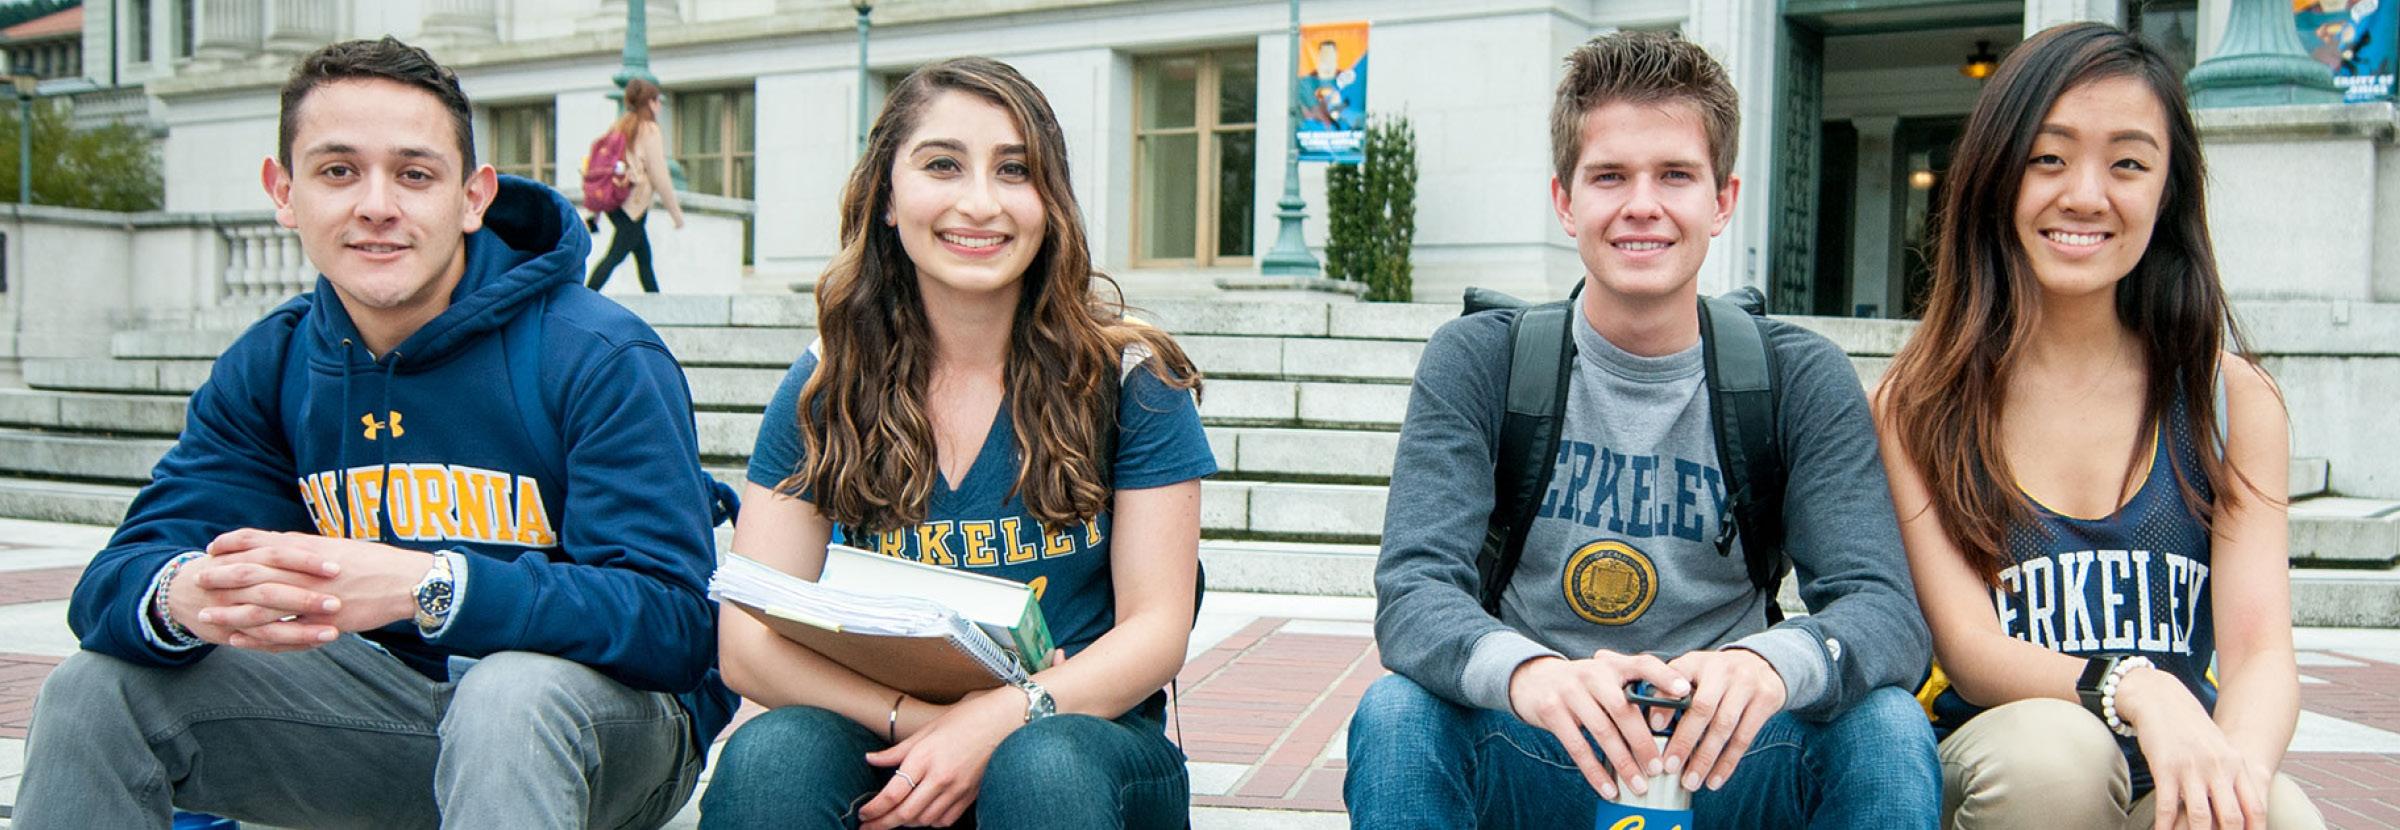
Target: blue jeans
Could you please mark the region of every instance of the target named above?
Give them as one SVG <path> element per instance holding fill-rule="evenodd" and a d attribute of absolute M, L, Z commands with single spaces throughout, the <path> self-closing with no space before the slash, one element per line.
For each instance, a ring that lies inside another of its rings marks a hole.
<path fill-rule="evenodd" d="M 1159 720 L 1144 706 L 1113 721 L 1085 715 L 1056 715 L 1024 725 L 1001 742 L 987 764 L 977 799 L 959 825 L 992 828 L 1183 828 L 1189 810 L 1189 786 L 1182 752 L 1167 740 Z M 856 827 L 855 811 L 890 779 L 890 770 L 866 765 L 863 755 L 889 746 L 881 736 L 842 716 L 818 707 L 796 706 L 773 709 L 741 726 L 726 743 L 700 806 L 702 828 Z"/>
<path fill-rule="evenodd" d="M 1378 680 L 1363 697 L 1350 724 L 1345 798 L 1354 828 L 1592 828 L 1598 797 L 1554 736 L 1507 713 L 1462 706 L 1436 697 L 1405 677 L 1390 675 Z M 1934 828 L 1940 812 L 1940 771 L 1927 718 L 1911 696 L 1898 688 L 1881 688 L 1832 721 L 1813 722 L 1780 713 L 1765 723 L 1725 788 L 1693 795 L 1694 825 L 1705 830 L 1776 827 L 1879 828 Z"/>

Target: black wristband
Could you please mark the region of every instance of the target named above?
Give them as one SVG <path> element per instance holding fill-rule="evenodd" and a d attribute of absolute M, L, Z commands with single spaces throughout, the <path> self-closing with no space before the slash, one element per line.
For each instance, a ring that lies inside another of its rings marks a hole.
<path fill-rule="evenodd" d="M 2086 664 L 2076 683 L 2076 691 L 2080 704 L 2096 717 L 2106 719 L 2103 703 L 2102 684 L 2121 657 L 2115 656 L 2086 657 Z"/>

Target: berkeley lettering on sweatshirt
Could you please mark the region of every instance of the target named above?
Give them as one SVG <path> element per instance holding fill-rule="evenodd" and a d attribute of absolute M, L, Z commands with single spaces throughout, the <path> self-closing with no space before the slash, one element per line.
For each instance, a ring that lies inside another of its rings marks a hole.
<path fill-rule="evenodd" d="M 1587 527 L 1629 538 L 1673 537 L 1695 542 L 1710 541 L 1709 525 L 1725 511 L 1726 492 L 1721 472 L 1711 463 L 1664 455 L 1630 455 L 1571 439 L 1562 439 L 1549 487 L 1536 516 L 1576 521 Z"/>
<path fill-rule="evenodd" d="M 2146 550 L 2086 549 L 2028 559 L 2001 571 L 1992 595 L 2001 624 L 2010 636 L 2065 653 L 2192 653 L 2191 642 L 2203 590 L 2211 573 L 2209 565 L 2181 554 Z"/>
<path fill-rule="evenodd" d="M 382 465 L 369 465 L 315 473 L 298 479 L 300 495 L 321 535 L 368 541 L 384 540 L 383 516 L 390 516 L 392 538 L 416 541 L 462 541 L 537 548 L 553 547 L 558 541 L 537 480 L 533 477 L 466 466 L 434 463 L 397 463 L 389 466 L 389 480 Z"/>
<path fill-rule="evenodd" d="M 989 568 L 1053 559 L 1098 549 L 1106 535 L 1097 518 L 1047 531 L 1020 515 L 995 519 L 929 521 L 894 531 L 857 533 L 856 546 L 890 556 L 942 567 Z"/>

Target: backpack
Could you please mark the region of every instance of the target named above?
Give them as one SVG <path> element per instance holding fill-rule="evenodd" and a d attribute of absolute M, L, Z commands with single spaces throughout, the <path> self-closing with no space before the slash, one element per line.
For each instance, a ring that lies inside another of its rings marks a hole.
<path fill-rule="evenodd" d="M 582 182 L 584 207 L 596 213 L 605 213 L 622 207 L 629 195 L 631 188 L 626 160 L 629 138 L 625 133 L 611 130 L 604 133 L 592 143 L 587 155 Z"/>
<path fill-rule="evenodd" d="M 1720 297 L 1702 297 L 1699 305 L 1704 371 L 1716 448 L 1726 479 L 1728 520 L 1714 541 L 1720 556 L 1729 556 L 1738 533 L 1752 585 L 1767 596 L 1766 615 L 1770 626 L 1784 619 L 1775 596 L 1790 565 L 1783 549 L 1782 510 L 1786 473 L 1778 432 L 1777 364 L 1765 331 L 1763 294 L 1748 286 Z M 1567 299 L 1535 305 L 1499 292 L 1469 287 L 1464 298 L 1464 314 L 1494 309 L 1522 309 L 1509 321 L 1510 361 L 1504 416 L 1494 470 L 1494 503 L 1477 561 L 1481 605 L 1498 617 L 1502 596 L 1520 560 L 1528 529 L 1550 481 L 1565 415 L 1566 391 L 1576 352 L 1570 328 L 1581 285 Z"/>

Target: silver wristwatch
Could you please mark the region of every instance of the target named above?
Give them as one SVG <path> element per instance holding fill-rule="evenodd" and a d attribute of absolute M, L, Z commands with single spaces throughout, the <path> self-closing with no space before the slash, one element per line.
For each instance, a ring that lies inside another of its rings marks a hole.
<path fill-rule="evenodd" d="M 1025 717 L 1026 723 L 1055 714 L 1056 709 L 1054 700 L 1047 690 L 1028 677 L 1015 683 L 1026 694 L 1028 701 Z"/>
<path fill-rule="evenodd" d="M 454 607 L 456 585 L 450 557 L 446 552 L 436 552 L 431 566 L 413 592 L 416 607 L 414 621 L 421 634 L 430 637 L 447 623 Z"/>

